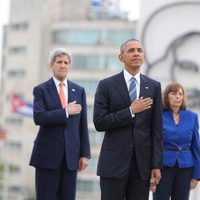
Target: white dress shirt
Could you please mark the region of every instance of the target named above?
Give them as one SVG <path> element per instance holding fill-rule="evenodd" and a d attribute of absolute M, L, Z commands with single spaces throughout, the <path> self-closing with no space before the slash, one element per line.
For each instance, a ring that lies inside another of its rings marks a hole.
<path fill-rule="evenodd" d="M 140 90 L 140 72 L 138 73 L 134 76 L 133 76 L 125 69 L 123 70 L 124 76 L 124 77 L 127 87 L 127 88 L 129 92 L 129 88 L 131 83 L 131 78 L 134 77 L 136 85 L 136 90 L 137 96 L 136 100 L 137 99 L 139 98 Z M 133 118 L 135 115 L 132 111 L 130 107 L 130 111 Z"/>
<path fill-rule="evenodd" d="M 136 88 L 137 96 L 137 100 L 139 98 L 140 88 L 140 72 L 138 73 L 134 76 L 132 76 L 125 68 L 124 70 L 123 73 L 124 71 L 124 76 L 128 91 L 129 91 L 130 83 L 131 85 L 131 78 L 134 77 L 135 78 Z"/>

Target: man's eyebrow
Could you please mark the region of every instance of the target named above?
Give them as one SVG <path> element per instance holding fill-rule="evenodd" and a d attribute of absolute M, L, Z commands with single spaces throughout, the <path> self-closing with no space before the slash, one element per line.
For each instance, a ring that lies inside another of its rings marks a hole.
<path fill-rule="evenodd" d="M 141 47 L 137 48 L 137 50 L 143 51 L 145 50 Z"/>
<path fill-rule="evenodd" d="M 131 47 L 133 48 L 130 48 L 126 51 L 135 51 L 135 50 L 139 51 L 143 51 L 143 48 L 141 47 L 135 48 Z"/>
<path fill-rule="evenodd" d="M 135 48 L 130 48 L 126 51 L 130 51 L 135 50 Z"/>

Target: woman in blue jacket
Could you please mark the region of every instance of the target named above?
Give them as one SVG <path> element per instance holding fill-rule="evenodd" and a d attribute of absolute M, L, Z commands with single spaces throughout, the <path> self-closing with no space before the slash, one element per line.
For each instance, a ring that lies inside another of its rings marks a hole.
<path fill-rule="evenodd" d="M 173 83 L 168 85 L 164 91 L 163 98 L 163 123 L 164 155 L 164 159 L 163 163 L 164 167 L 162 171 L 162 177 L 159 184 L 156 189 L 155 193 L 153 193 L 153 200 L 169 200 L 171 196 L 171 200 L 188 200 L 189 198 L 190 189 L 194 189 L 197 185 L 199 179 L 200 181 L 200 152 L 199 129 L 198 118 L 197 114 L 191 111 L 186 109 L 186 102 L 185 91 L 182 85 L 178 83 Z"/>

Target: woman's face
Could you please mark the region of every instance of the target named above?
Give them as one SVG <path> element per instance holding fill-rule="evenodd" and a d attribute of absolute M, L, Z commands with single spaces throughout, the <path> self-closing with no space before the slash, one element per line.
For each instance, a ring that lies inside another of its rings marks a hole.
<path fill-rule="evenodd" d="M 176 109 L 178 108 L 179 110 L 183 102 L 184 94 L 182 89 L 180 87 L 179 90 L 175 92 L 173 91 L 168 94 L 168 98 L 169 104 L 171 108 L 176 108 Z"/>

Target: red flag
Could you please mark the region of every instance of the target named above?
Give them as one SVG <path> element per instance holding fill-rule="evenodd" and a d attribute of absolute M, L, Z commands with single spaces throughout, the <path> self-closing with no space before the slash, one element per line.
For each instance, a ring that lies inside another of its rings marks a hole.
<path fill-rule="evenodd" d="M 25 100 L 25 99 L 20 96 L 16 94 L 14 94 L 11 96 L 12 102 L 12 110 L 14 113 L 26 116 L 32 117 L 33 115 L 33 106 L 32 102 L 29 102 Z"/>

